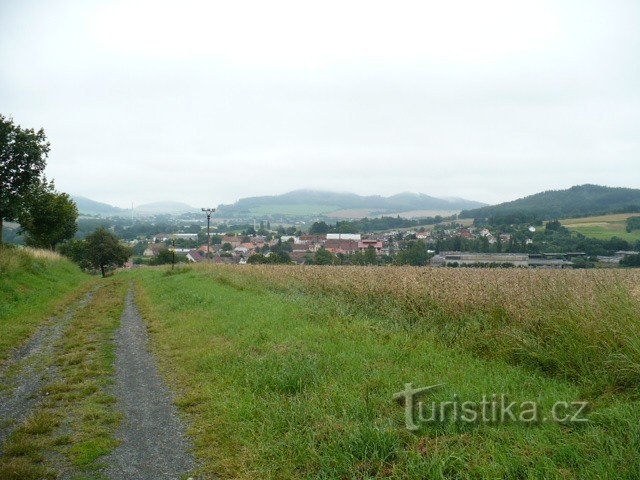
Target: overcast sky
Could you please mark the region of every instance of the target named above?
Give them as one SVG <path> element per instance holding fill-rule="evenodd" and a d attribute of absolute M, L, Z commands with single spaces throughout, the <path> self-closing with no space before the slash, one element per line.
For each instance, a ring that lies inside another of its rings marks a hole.
<path fill-rule="evenodd" d="M 639 1 L 439 1 L 435 2 L 371 1 L 201 1 L 47 1 L 0 0 L 0 111 L 23 126 L 44 127 L 53 146 L 46 171 L 61 190 L 121 206 L 163 200 L 184 201 L 197 207 L 232 202 L 239 198 L 309 188 L 386 195 L 408 191 L 444 197 L 456 196 L 493 203 L 545 190 L 585 183 L 640 187 L 640 11 Z"/>

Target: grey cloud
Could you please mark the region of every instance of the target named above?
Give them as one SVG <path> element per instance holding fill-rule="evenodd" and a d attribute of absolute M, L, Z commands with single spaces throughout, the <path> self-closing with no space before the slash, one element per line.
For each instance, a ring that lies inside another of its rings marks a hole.
<path fill-rule="evenodd" d="M 403 24 L 391 21 L 385 33 L 390 45 L 387 49 L 366 25 L 352 24 L 353 35 L 347 35 L 348 25 L 335 25 L 345 50 L 327 34 L 327 46 L 302 24 L 295 27 L 280 19 L 288 5 L 274 4 L 273 15 L 263 19 L 275 29 L 290 29 L 302 47 L 273 41 L 284 50 L 258 58 L 264 37 L 249 38 L 246 45 L 222 44 L 210 47 L 189 43 L 190 33 L 178 24 L 165 34 L 179 43 L 175 49 L 152 48 L 161 29 L 144 24 L 159 15 L 169 18 L 172 9 L 204 8 L 202 3 L 175 4 L 159 2 L 148 4 L 150 19 L 113 17 L 103 26 L 98 17 L 106 8 L 98 2 L 44 2 L 37 6 L 15 1 L 0 6 L 0 60 L 5 67 L 0 74 L 0 110 L 24 125 L 45 127 L 53 145 L 48 172 L 64 190 L 119 205 L 169 199 L 195 204 L 229 203 L 243 196 L 280 193 L 299 188 L 331 189 L 365 194 L 416 191 L 438 196 L 462 196 L 491 203 L 536 192 L 585 182 L 640 187 L 640 172 L 635 165 L 640 154 L 639 8 L 635 2 L 541 2 L 536 22 L 551 17 L 552 43 L 533 38 L 529 50 L 504 53 L 500 43 L 527 42 L 514 37 L 495 40 L 481 56 L 470 51 L 474 38 L 453 46 L 445 43 L 423 49 L 407 42 L 421 38 L 419 30 L 403 37 Z M 381 22 L 380 6 L 370 2 L 363 5 Z M 132 36 L 130 23 L 139 20 L 141 36 Z M 487 2 L 488 8 L 511 10 L 499 2 Z M 182 20 L 196 18 L 194 13 L 175 11 Z M 405 11 L 422 7 L 402 2 Z M 366 50 L 368 40 L 381 51 Z M 207 31 L 192 38 L 207 41 Z M 243 36 L 252 33 L 238 23 Z M 309 45 L 309 58 L 299 55 Z M 240 43 L 240 34 L 229 38 Z"/>

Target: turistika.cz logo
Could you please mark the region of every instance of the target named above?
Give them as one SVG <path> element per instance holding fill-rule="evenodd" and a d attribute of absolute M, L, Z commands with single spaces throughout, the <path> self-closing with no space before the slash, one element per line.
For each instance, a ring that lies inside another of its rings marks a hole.
<path fill-rule="evenodd" d="M 545 422 L 570 423 L 581 423 L 588 422 L 586 415 L 588 408 L 588 402 L 582 401 L 556 401 L 549 409 L 544 409 L 535 401 L 525 401 L 521 402 L 509 401 L 507 394 L 500 394 L 482 395 L 480 401 L 461 400 L 458 395 L 454 394 L 452 400 L 444 401 L 424 401 L 419 398 L 442 386 L 441 384 L 418 388 L 414 388 L 412 383 L 406 383 L 403 391 L 395 393 L 393 398 L 404 406 L 406 428 L 411 431 L 418 430 L 423 425 L 436 422 L 501 424 L 511 422 L 517 422 L 527 424 L 533 424 Z"/>

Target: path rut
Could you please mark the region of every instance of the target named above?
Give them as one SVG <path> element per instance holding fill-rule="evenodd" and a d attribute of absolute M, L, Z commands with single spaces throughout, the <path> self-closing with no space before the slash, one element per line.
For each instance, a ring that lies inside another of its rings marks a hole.
<path fill-rule="evenodd" d="M 148 334 L 135 303 L 133 289 L 128 291 L 120 328 L 116 334 L 116 371 L 115 394 L 117 398 L 118 410 L 123 413 L 124 417 L 116 437 L 122 442 L 105 461 L 108 466 L 104 472 L 111 480 L 130 479 L 142 480 L 175 479 L 187 478 L 189 474 L 195 467 L 195 461 L 191 453 L 192 447 L 186 435 L 186 429 L 172 402 L 172 396 L 159 374 L 154 356 L 148 349 Z"/>
<path fill-rule="evenodd" d="M 15 350 L 6 363 L 0 370 L 0 383 L 4 387 L 0 392 L 0 456 L 4 442 L 17 426 L 24 422 L 32 409 L 37 405 L 39 394 L 43 386 L 55 377 L 55 369 L 51 362 L 55 345 L 67 329 L 75 313 L 88 304 L 93 296 L 93 292 L 88 292 L 85 297 L 73 306 L 61 317 L 54 317 L 38 329 L 23 346 Z"/>

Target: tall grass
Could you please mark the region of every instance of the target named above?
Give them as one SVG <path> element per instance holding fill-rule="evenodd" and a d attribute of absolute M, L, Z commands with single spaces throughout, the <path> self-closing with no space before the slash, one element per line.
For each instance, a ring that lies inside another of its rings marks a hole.
<path fill-rule="evenodd" d="M 473 352 L 482 358 L 502 359 L 516 365 L 522 365 L 581 384 L 587 393 L 598 394 L 608 391 L 637 392 L 640 384 L 640 271 L 602 270 L 584 271 L 500 269 L 442 269 L 399 267 L 300 267 L 259 265 L 202 267 L 219 280 L 241 288 L 248 283 L 321 297 L 342 309 L 379 318 L 411 332 L 433 335 L 445 344 Z"/>
<path fill-rule="evenodd" d="M 167 378 L 179 394 L 176 403 L 191 423 L 196 451 L 203 469 L 201 478 L 328 479 L 454 479 L 556 479 L 638 478 L 640 435 L 637 401 L 629 395 L 603 395 L 596 399 L 586 398 L 582 390 L 598 375 L 575 377 L 576 383 L 539 374 L 538 369 L 554 376 L 566 376 L 585 361 L 618 371 L 622 378 L 633 378 L 623 367 L 630 361 L 611 352 L 631 351 L 629 339 L 623 339 L 625 350 L 605 344 L 593 361 L 582 344 L 597 344 L 590 336 L 598 327 L 596 313 L 587 319 L 588 332 L 558 337 L 550 320 L 535 330 L 536 319 L 551 315 L 569 331 L 580 328 L 580 310 L 561 317 L 565 304 L 573 307 L 584 291 L 568 300 L 558 292 L 548 304 L 531 304 L 526 314 L 508 308 L 508 297 L 497 295 L 494 302 L 476 308 L 471 297 L 469 309 L 431 297 L 417 297 L 418 286 L 411 290 L 388 280 L 402 273 L 407 284 L 425 274 L 433 284 L 470 286 L 471 280 L 449 276 L 450 272 L 410 269 L 257 268 L 196 266 L 168 276 L 161 269 L 141 269 L 128 273 L 138 284 L 137 300 L 152 334 L 152 345 Z M 560 424 L 545 421 L 533 426 L 510 422 L 501 425 L 445 423 L 426 424 L 416 433 L 404 428 L 404 410 L 391 398 L 408 381 L 416 385 L 443 385 L 428 397 L 436 402 L 450 400 L 454 394 L 463 400 L 478 400 L 483 395 L 501 391 L 514 401 L 536 400 L 545 412 L 558 400 L 590 400 L 591 407 L 588 424 Z M 531 275 L 532 284 L 547 276 L 560 287 L 562 278 L 583 282 L 584 276 Z M 633 299 L 595 296 L 589 302 L 604 310 L 603 301 L 616 304 Z M 506 271 L 513 282 L 503 288 L 526 284 L 524 279 Z M 545 370 L 540 360 L 555 357 L 557 365 Z M 492 272 L 473 273 L 474 280 L 492 276 Z M 494 285 L 471 284 L 481 293 Z M 574 343 L 587 359 L 566 348 Z M 618 388 L 613 381 L 591 388 Z M 620 318 L 616 329 L 626 325 L 629 319 Z M 513 367 L 507 361 L 537 369 Z M 561 354 L 578 366 L 571 368 Z M 379 297 L 377 291 L 393 292 Z"/>
<path fill-rule="evenodd" d="M 51 251 L 0 246 L 0 362 L 4 359 L 10 349 L 17 346 L 34 331 L 36 327 L 73 299 L 70 294 L 83 284 L 89 282 L 90 277 L 82 272 L 76 265 Z"/>
<path fill-rule="evenodd" d="M 45 259 L 53 261 L 60 260 L 63 258 L 60 254 L 54 251 L 45 249 L 39 249 L 28 247 L 26 247 L 21 250 L 23 251 L 33 258 Z"/>
<path fill-rule="evenodd" d="M 9 245 L 0 245 L 0 275 L 8 275 L 12 272 L 27 269 L 37 269 L 41 267 L 45 267 L 49 262 L 54 262 L 62 260 L 64 258 L 56 252 L 48 250 L 29 248 L 19 248 Z"/>

